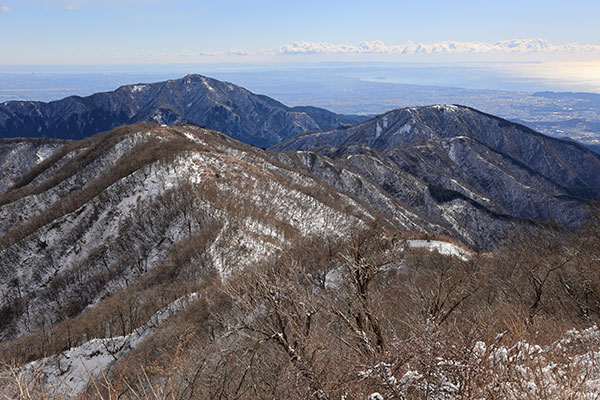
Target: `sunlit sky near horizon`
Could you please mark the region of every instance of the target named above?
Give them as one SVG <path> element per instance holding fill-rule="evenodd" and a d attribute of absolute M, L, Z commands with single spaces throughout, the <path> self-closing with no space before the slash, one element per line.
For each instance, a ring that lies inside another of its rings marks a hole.
<path fill-rule="evenodd" d="M 439 60 L 445 57 L 455 61 L 477 59 L 574 61 L 572 60 L 600 61 L 599 1 L 507 0 L 500 2 L 466 0 L 380 1 L 351 1 L 213 0 L 209 1 L 175 0 L 0 0 L 0 34 L 4 39 L 0 56 L 0 65 L 73 64 L 162 63 L 176 62 L 284 60 L 337 60 Z"/>

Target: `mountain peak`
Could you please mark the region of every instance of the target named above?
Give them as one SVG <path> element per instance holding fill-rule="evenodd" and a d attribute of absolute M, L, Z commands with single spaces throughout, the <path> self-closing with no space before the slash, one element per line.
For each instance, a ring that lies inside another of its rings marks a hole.
<path fill-rule="evenodd" d="M 366 145 L 378 151 L 388 151 L 395 148 L 406 148 L 425 143 L 442 151 L 449 139 L 460 137 L 469 138 L 476 145 L 481 146 L 502 157 L 510 157 L 511 161 L 531 170 L 542 176 L 568 188 L 590 188 L 597 192 L 600 188 L 600 174 L 590 171 L 600 171 L 600 156 L 575 143 L 545 136 L 526 127 L 479 111 L 469 107 L 457 105 L 438 104 L 430 106 L 404 108 L 396 109 L 352 127 L 327 131 L 303 134 L 275 146 L 272 150 L 309 150 L 328 146 L 341 147 L 351 143 L 358 143 Z"/>

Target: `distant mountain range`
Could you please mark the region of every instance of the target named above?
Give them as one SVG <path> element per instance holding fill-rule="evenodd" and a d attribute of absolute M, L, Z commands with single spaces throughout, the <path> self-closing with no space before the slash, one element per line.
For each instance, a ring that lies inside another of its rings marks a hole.
<path fill-rule="evenodd" d="M 47 103 L 30 101 L 11 101 L 0 104 L 0 137 L 47 137 L 67 139 L 81 139 L 123 125 L 150 121 L 170 125 L 180 122 L 189 122 L 225 133 L 243 142 L 259 146 L 270 146 L 305 131 L 329 129 L 362 121 L 365 117 L 349 115 L 339 115 L 317 107 L 288 107 L 266 96 L 257 95 L 239 86 L 198 75 L 189 75 L 184 78 L 155 83 L 127 85 L 110 92 L 99 93 L 86 97 L 73 96 Z"/>
<path fill-rule="evenodd" d="M 292 244 L 315 238 L 348 237 L 357 224 L 377 223 L 393 231 L 445 234 L 475 249 L 494 249 L 521 227 L 536 228 L 538 221 L 554 221 L 563 226 L 575 227 L 585 220 L 587 201 L 600 198 L 600 156 L 575 143 L 547 137 L 528 128 L 466 107 L 450 105 L 397 109 L 351 127 L 301 134 L 275 146 L 269 152 L 234 140 L 223 134 L 187 123 L 170 127 L 149 123 L 126 126 L 79 141 L 43 139 L 4 139 L 0 141 L 0 164 L 6 172 L 0 188 L 0 271 L 11 279 L 0 280 L 0 339 L 18 337 L 79 314 L 92 304 L 171 262 L 172 254 L 190 246 L 190 258 L 201 248 L 203 262 L 222 273 L 248 265 Z"/>
<path fill-rule="evenodd" d="M 239 86 L 198 75 L 189 75 L 184 78 L 151 84 L 126 85 L 112 92 L 100 93 L 87 97 L 72 97 L 48 103 L 34 102 L 7 102 L 0 105 L 0 136 L 48 136 L 62 138 L 82 138 L 113 127 L 140 121 L 151 121 L 164 126 L 186 121 L 222 132 L 245 143 L 272 148 L 275 158 L 291 167 L 307 171 L 330 185 L 359 198 L 375 207 L 401 226 L 447 234 L 477 248 L 495 247 L 515 225 L 549 220 L 574 228 L 584 219 L 586 202 L 600 197 L 600 157 L 574 142 L 550 138 L 521 125 L 467 107 L 443 105 L 397 109 L 366 121 L 365 117 L 340 115 L 315 107 L 288 107 L 268 97 L 254 94 Z M 20 175 L 37 162 L 60 142 L 16 142 L 4 144 L 2 190 L 10 187 Z"/>

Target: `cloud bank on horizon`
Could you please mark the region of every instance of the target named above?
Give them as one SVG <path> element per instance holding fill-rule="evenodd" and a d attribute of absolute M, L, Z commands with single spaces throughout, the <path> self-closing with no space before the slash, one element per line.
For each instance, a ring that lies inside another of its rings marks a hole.
<path fill-rule="evenodd" d="M 477 42 L 446 41 L 427 44 L 409 42 L 403 45 L 389 45 L 381 41 L 363 41 L 356 44 L 337 44 L 326 42 L 296 41 L 292 43 L 269 49 L 257 51 L 252 51 L 241 49 L 207 53 L 201 53 L 202 56 L 246 56 L 251 55 L 268 56 L 336 54 L 360 54 L 364 55 L 373 54 L 385 55 L 434 54 L 508 54 L 595 53 L 600 54 L 600 45 L 579 43 L 553 44 L 546 40 L 537 38 L 538 39 L 519 39 L 505 40 L 494 43 Z"/>
<path fill-rule="evenodd" d="M 0 12 L 7 12 L 12 11 L 10 10 L 12 9 L 7 6 L 0 6 Z"/>
<path fill-rule="evenodd" d="M 334 55 L 338 54 L 373 55 L 446 54 L 558 54 L 596 54 L 600 57 L 600 44 L 578 43 L 554 44 L 544 39 L 513 39 L 503 40 L 495 43 L 447 41 L 432 43 L 414 43 L 410 41 L 402 45 L 389 45 L 380 40 L 368 41 L 363 41 L 356 44 L 339 44 L 323 42 L 298 41 L 274 48 L 256 51 L 238 49 L 206 53 L 200 53 L 201 56 L 211 57 L 216 56 L 277 56 L 300 55 Z"/>
<path fill-rule="evenodd" d="M 504 40 L 493 43 L 474 41 L 446 41 L 431 43 L 417 43 L 409 42 L 403 45 L 387 44 L 380 40 L 372 41 L 364 41 L 354 44 L 339 44 L 327 42 L 299 41 L 267 49 L 257 50 L 236 49 L 212 52 L 201 52 L 196 54 L 200 59 L 222 61 L 241 59 L 248 61 L 267 59 L 272 60 L 301 57 L 293 60 L 309 60 L 313 57 L 321 59 L 347 60 L 392 60 L 399 61 L 406 57 L 411 60 L 418 59 L 425 62 L 429 60 L 452 57 L 461 61 L 475 61 L 479 59 L 502 61 L 563 61 L 575 62 L 584 60 L 600 62 L 600 44 L 579 43 L 575 42 L 563 44 L 556 44 L 544 39 L 535 39 L 518 39 Z"/>
<path fill-rule="evenodd" d="M 341 54 L 345 53 L 356 54 L 434 54 L 457 53 L 548 53 L 571 52 L 600 52 L 600 45 L 573 43 L 555 45 L 543 39 L 514 39 L 501 41 L 494 43 L 447 41 L 428 44 L 421 43 L 417 44 L 410 42 L 404 45 L 387 45 L 381 41 L 364 41 L 354 45 L 338 44 L 323 42 L 315 42 L 299 41 L 266 51 L 281 55 L 292 54 Z"/>

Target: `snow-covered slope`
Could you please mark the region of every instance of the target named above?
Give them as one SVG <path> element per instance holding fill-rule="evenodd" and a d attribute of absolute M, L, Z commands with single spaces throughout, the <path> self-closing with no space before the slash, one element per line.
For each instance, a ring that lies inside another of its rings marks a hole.
<path fill-rule="evenodd" d="M 47 158 L 63 146 L 67 142 L 53 139 L 10 139 L 0 138 L 0 193 L 5 191 L 34 166 L 38 164 Z"/>
<path fill-rule="evenodd" d="M 454 244 L 448 242 L 436 240 L 407 240 L 406 243 L 411 248 L 422 248 L 427 249 L 431 251 L 436 251 L 441 254 L 444 255 L 457 257 L 463 261 L 467 261 L 472 255 L 472 253 Z"/>
<path fill-rule="evenodd" d="M 22 336 L 74 316 L 131 285 L 172 258 L 179 247 L 193 242 L 199 250 L 194 259 L 203 258 L 202 269 L 212 269 L 224 274 L 262 260 L 305 238 L 316 237 L 343 237 L 354 227 L 375 220 L 376 212 L 368 206 L 322 183 L 308 174 L 288 168 L 270 158 L 268 153 L 237 142 L 224 135 L 191 125 L 183 125 L 170 128 L 153 125 L 133 125 L 71 145 L 69 153 L 50 157 L 29 183 L 0 195 L 0 272 L 0 338 L 7 339 Z"/>

